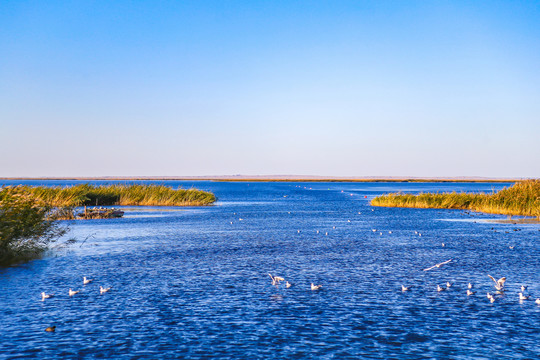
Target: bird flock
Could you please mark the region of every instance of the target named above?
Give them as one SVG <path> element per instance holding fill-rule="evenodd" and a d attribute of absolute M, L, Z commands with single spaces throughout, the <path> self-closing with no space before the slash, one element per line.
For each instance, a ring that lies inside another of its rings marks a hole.
<path fill-rule="evenodd" d="M 41 301 L 55 297 L 56 295 L 51 293 L 41 292 Z M 109 292 L 112 288 L 112 286 L 107 287 L 99 286 L 99 293 L 102 294 Z M 74 290 L 70 287 L 68 291 L 68 297 L 72 297 L 81 292 L 81 290 Z M 90 279 L 86 277 L 83 277 L 83 286 L 85 286 L 89 284 L 94 281 L 94 279 Z M 53 332 L 56 330 L 56 326 L 50 326 L 45 329 L 46 332 Z"/>

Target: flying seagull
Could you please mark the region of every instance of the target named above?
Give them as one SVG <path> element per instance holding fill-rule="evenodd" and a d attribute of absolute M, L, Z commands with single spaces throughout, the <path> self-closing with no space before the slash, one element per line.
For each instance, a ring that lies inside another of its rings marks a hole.
<path fill-rule="evenodd" d="M 277 286 L 278 286 L 280 281 L 284 281 L 285 279 L 281 277 L 277 276 L 273 276 L 269 273 L 268 275 L 271 277 L 272 281 L 272 285 Z"/>
<path fill-rule="evenodd" d="M 452 261 L 452 259 L 445 261 L 441 263 L 437 264 L 433 266 L 423 270 L 423 271 L 427 271 L 432 270 L 432 269 L 441 267 L 443 265 L 448 263 Z"/>
<path fill-rule="evenodd" d="M 503 277 L 498 280 L 495 280 L 495 278 L 488 274 L 488 278 L 489 277 L 493 280 L 495 284 L 495 288 L 500 291 L 504 289 L 504 284 L 506 280 L 506 277 Z"/>

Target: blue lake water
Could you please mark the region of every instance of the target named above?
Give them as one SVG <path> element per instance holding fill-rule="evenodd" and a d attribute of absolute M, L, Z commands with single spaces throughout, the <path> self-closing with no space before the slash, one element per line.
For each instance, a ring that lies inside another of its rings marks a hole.
<path fill-rule="evenodd" d="M 66 222 L 76 243 L 66 249 L 57 249 L 43 259 L 0 270 L 0 359 L 34 359 L 85 358 L 108 359 L 209 358 L 353 359 L 358 358 L 387 359 L 451 358 L 455 359 L 540 358 L 540 307 L 533 300 L 540 297 L 540 224 L 502 224 L 489 221 L 507 217 L 450 210 L 381 208 L 369 206 L 369 200 L 380 193 L 400 191 L 493 191 L 512 184 L 472 183 L 261 183 L 190 181 L 159 181 L 172 186 L 194 187 L 214 192 L 219 200 L 213 207 L 193 208 L 127 207 L 123 219 Z M 487 275 L 507 278 L 505 293 L 490 304 L 485 294 L 496 290 Z M 272 286 L 268 273 L 284 277 L 294 285 L 289 288 Z M 520 303 L 518 295 L 520 285 L 527 284 L 531 299 Z M 67 185 L 77 181 L 28 181 L 32 184 Z M 428 272 L 422 270 L 451 258 L 451 262 Z M 446 287 L 447 280 L 454 284 L 448 290 L 437 293 L 437 284 Z M 476 295 L 466 296 L 467 283 L 473 283 Z M 42 302 L 39 294 L 43 291 L 57 296 Z M 98 286 L 114 286 L 110 292 L 100 295 Z M 90 285 L 82 286 L 82 276 L 96 279 Z M 310 291 L 311 282 L 324 285 L 320 291 Z M 401 284 L 414 286 L 409 292 L 401 292 Z M 56 333 L 44 332 L 45 327 L 56 325 Z M 68 288 L 82 291 L 69 298 Z M 22 183 L 2 180 L 0 185 Z"/>

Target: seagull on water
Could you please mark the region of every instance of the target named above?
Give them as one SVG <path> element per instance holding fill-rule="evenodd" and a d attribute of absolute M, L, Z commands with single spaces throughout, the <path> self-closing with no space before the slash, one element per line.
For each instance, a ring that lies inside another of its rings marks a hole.
<path fill-rule="evenodd" d="M 540 298 L 537 298 L 535 301 L 536 304 L 540 305 Z"/>
<path fill-rule="evenodd" d="M 468 289 L 472 289 L 473 285 L 472 283 L 468 283 Z"/>
<path fill-rule="evenodd" d="M 467 289 L 467 296 L 473 295 L 476 293 L 472 291 L 473 290 Z"/>
<path fill-rule="evenodd" d="M 69 292 L 69 296 L 72 296 L 80 292 L 80 290 L 78 291 L 73 291 L 70 287 Z"/>
<path fill-rule="evenodd" d="M 525 292 L 527 290 L 528 286 L 522 285 L 521 288 L 521 292 Z"/>
<path fill-rule="evenodd" d="M 403 285 L 401 285 L 401 288 L 403 292 L 408 291 L 413 287 L 411 286 L 409 286 L 407 287 Z"/>
<path fill-rule="evenodd" d="M 272 285 L 277 286 L 279 286 L 279 282 L 282 281 L 286 280 L 285 279 L 281 277 L 277 276 L 273 276 L 269 273 L 268 275 L 271 277 L 272 281 Z"/>
<path fill-rule="evenodd" d="M 109 291 L 110 289 L 111 291 L 112 286 L 107 288 L 102 288 L 104 287 L 100 286 L 100 294 L 103 294 Z"/>
<path fill-rule="evenodd" d="M 93 281 L 93 279 L 88 279 L 85 277 L 83 277 L 83 284 L 86 285 Z"/>
<path fill-rule="evenodd" d="M 48 298 L 50 298 L 54 296 L 54 294 L 46 294 L 45 292 L 41 292 L 42 301 L 43 301 Z"/>
<path fill-rule="evenodd" d="M 312 282 L 311 285 L 311 290 L 315 291 L 320 289 L 321 287 L 322 289 L 322 285 L 314 285 Z"/>
<path fill-rule="evenodd" d="M 49 327 L 48 327 L 44 330 L 47 332 L 55 332 L 56 326 L 51 326 Z"/>
<path fill-rule="evenodd" d="M 489 277 L 493 280 L 495 284 L 495 288 L 500 291 L 504 289 L 504 284 L 506 280 L 506 277 L 503 277 L 498 280 L 495 280 L 495 278 L 488 274 L 488 278 Z"/>
<path fill-rule="evenodd" d="M 530 298 L 530 295 L 525 296 L 521 291 L 519 294 L 519 299 L 520 301 L 527 300 Z"/>
<path fill-rule="evenodd" d="M 448 263 L 452 261 L 452 259 L 445 261 L 441 263 L 437 264 L 433 266 L 423 270 L 423 271 L 427 271 L 432 270 L 432 269 L 441 267 L 443 265 Z"/>
<path fill-rule="evenodd" d="M 286 288 L 289 288 L 293 285 L 287 281 L 286 282 Z"/>
<path fill-rule="evenodd" d="M 440 292 L 445 290 L 447 290 L 439 285 L 437 285 L 437 291 Z"/>
<path fill-rule="evenodd" d="M 446 283 L 447 288 L 450 288 L 453 284 L 449 282 Z"/>

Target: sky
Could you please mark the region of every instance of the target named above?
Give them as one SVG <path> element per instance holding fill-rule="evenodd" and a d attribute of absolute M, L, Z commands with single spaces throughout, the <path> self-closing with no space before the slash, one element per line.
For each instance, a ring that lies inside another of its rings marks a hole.
<path fill-rule="evenodd" d="M 540 1 L 236 1 L 232 0 L 208 1 L 12 1 L 0 1 L 0 177 L 283 175 L 460 177 L 465 176 L 528 178 L 540 176 Z"/>

